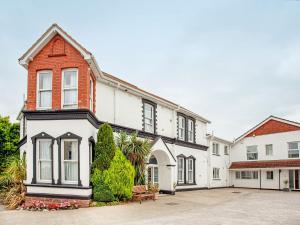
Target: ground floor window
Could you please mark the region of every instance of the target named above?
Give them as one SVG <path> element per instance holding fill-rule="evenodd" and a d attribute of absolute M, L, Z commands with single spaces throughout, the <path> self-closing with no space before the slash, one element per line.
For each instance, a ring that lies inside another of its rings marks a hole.
<path fill-rule="evenodd" d="M 240 171 L 236 171 L 235 173 L 235 177 L 236 179 L 240 179 L 241 177 L 241 172 Z"/>
<path fill-rule="evenodd" d="M 241 171 L 241 179 L 258 179 L 258 171 Z"/>
<path fill-rule="evenodd" d="M 148 171 L 148 184 L 155 185 L 157 185 L 159 182 L 159 176 L 158 163 L 156 157 L 153 155 L 152 155 L 149 160 Z"/>
<path fill-rule="evenodd" d="M 38 140 L 37 141 L 37 157 L 38 161 L 37 166 L 37 177 L 38 182 L 51 182 L 52 180 L 52 162 L 51 151 L 52 140 L 50 139 L 40 139 Z"/>
<path fill-rule="evenodd" d="M 219 172 L 220 172 L 220 168 L 213 168 L 213 179 L 220 179 Z"/>
<path fill-rule="evenodd" d="M 78 181 L 78 141 L 74 139 L 70 139 L 68 140 L 63 140 L 62 149 L 63 158 L 62 165 L 63 182 L 66 183 L 77 183 Z"/>
<path fill-rule="evenodd" d="M 273 171 L 267 171 L 266 174 L 267 179 L 269 180 L 273 180 Z"/>
<path fill-rule="evenodd" d="M 182 157 L 178 157 L 177 165 L 178 169 L 178 177 L 177 175 L 178 179 L 178 183 L 184 183 L 184 158 Z"/>

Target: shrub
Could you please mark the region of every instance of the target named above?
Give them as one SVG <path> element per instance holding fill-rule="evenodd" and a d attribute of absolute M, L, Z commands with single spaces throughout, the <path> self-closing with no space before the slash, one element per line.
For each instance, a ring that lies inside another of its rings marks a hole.
<path fill-rule="evenodd" d="M 103 172 L 98 169 L 95 169 L 91 179 L 93 186 L 93 199 L 98 202 L 110 202 L 115 200 L 115 198 L 110 188 L 104 181 L 104 179 Z"/>
<path fill-rule="evenodd" d="M 113 131 L 110 125 L 106 123 L 102 125 L 101 125 L 99 129 L 97 137 L 97 141 L 95 149 L 95 158 L 93 164 L 93 168 L 95 169 L 96 168 L 102 171 L 106 170 L 108 169 L 113 158 L 115 154 L 116 149 L 114 141 Z"/>
<path fill-rule="evenodd" d="M 99 169 L 95 169 L 92 176 L 93 190 L 94 200 L 102 202 L 109 202 L 119 200 L 126 200 L 131 199 L 132 195 L 132 190 L 134 183 L 134 178 L 135 172 L 133 167 L 123 154 L 118 148 L 108 170 L 100 171 Z"/>

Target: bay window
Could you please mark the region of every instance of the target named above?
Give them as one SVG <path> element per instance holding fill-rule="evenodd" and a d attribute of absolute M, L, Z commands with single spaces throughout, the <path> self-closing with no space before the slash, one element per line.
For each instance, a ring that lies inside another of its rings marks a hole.
<path fill-rule="evenodd" d="M 78 106 L 78 70 L 76 69 L 65 69 L 67 70 L 63 70 L 62 87 L 62 108 L 77 108 Z"/>
<path fill-rule="evenodd" d="M 247 160 L 257 160 L 258 158 L 258 153 L 257 146 L 255 145 L 251 146 L 247 146 Z"/>
<path fill-rule="evenodd" d="M 194 142 L 194 121 L 190 119 L 188 119 L 188 141 L 190 142 Z"/>
<path fill-rule="evenodd" d="M 182 116 L 178 116 L 178 139 L 181 140 L 185 140 L 185 118 Z"/>
<path fill-rule="evenodd" d="M 37 166 L 37 178 L 38 182 L 44 183 L 43 182 L 47 183 L 51 183 L 52 181 L 52 157 L 51 153 L 52 149 L 51 144 L 52 146 L 52 140 L 50 139 L 38 139 L 36 143 L 37 145 L 37 161 L 38 159 Z"/>
<path fill-rule="evenodd" d="M 70 139 L 66 140 L 63 140 L 62 145 L 62 171 L 63 183 L 68 183 L 72 184 L 78 182 L 78 140 L 74 139 Z"/>
<path fill-rule="evenodd" d="M 39 73 L 38 71 L 37 86 L 37 108 L 40 109 L 48 109 L 52 107 L 52 72 L 50 71 L 40 71 Z"/>

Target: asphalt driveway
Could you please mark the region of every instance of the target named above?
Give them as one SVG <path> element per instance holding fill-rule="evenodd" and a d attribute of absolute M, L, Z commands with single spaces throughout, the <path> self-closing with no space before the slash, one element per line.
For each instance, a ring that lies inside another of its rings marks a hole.
<path fill-rule="evenodd" d="M 243 189 L 219 189 L 176 193 L 176 196 L 162 196 L 157 202 L 148 201 L 141 204 L 135 203 L 124 205 L 105 207 L 80 209 L 76 210 L 47 212 L 11 211 L 0 211 L 0 224 L 7 225 L 66 225 L 82 225 L 101 224 L 106 225 L 110 224 L 131 225 L 187 225 L 191 224 L 212 225 L 246 225 L 250 224 L 265 225 L 267 224 L 274 225 L 280 224 L 285 225 L 300 225 L 300 192 L 294 192 L 266 191 Z"/>

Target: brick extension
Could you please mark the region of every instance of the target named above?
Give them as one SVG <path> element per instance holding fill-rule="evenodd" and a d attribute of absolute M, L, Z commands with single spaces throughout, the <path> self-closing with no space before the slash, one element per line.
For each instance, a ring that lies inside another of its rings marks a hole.
<path fill-rule="evenodd" d="M 93 105 L 94 113 L 95 113 L 96 85 L 95 79 L 87 62 L 84 60 L 82 55 L 73 47 L 59 35 L 56 35 L 46 45 L 33 59 L 28 66 L 28 71 L 27 104 L 26 106 L 28 110 L 36 110 L 37 84 L 37 72 L 43 70 L 52 70 L 53 77 L 52 78 L 52 109 L 61 109 L 61 98 L 62 70 L 69 68 L 78 68 L 78 108 L 84 108 L 89 109 L 89 80 L 91 76 L 94 81 L 94 89 L 93 97 L 94 101 Z"/>

